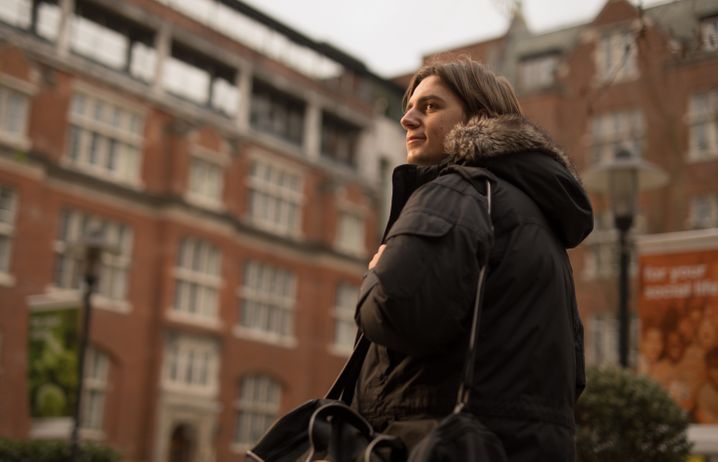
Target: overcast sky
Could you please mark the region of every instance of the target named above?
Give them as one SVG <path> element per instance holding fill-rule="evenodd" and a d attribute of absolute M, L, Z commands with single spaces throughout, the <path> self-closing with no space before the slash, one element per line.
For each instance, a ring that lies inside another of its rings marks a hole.
<path fill-rule="evenodd" d="M 243 0 L 256 8 L 314 39 L 326 41 L 360 59 L 374 72 L 387 78 L 413 71 L 420 65 L 422 56 L 429 53 L 498 36 L 504 33 L 510 19 L 506 9 L 511 0 L 362 0 L 358 1 L 340 0 Z M 530 29 L 535 32 L 543 32 L 592 20 L 600 11 L 607 0 L 523 0 L 524 15 Z M 643 0 L 644 7 L 665 2 L 665 0 Z M 642 0 L 630 0 L 635 5 Z"/>

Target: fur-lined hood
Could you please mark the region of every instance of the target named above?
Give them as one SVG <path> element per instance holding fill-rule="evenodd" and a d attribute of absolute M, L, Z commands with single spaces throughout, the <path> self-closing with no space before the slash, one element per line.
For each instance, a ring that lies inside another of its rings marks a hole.
<path fill-rule="evenodd" d="M 482 159 L 497 158 L 504 155 L 530 151 L 547 155 L 563 165 L 581 185 L 580 179 L 568 156 L 556 145 L 547 133 L 523 117 L 515 115 L 504 115 L 496 117 L 474 117 L 465 124 L 459 125 L 450 132 L 445 141 L 445 151 L 450 154 L 451 161 L 461 164 L 471 164 Z"/>
<path fill-rule="evenodd" d="M 567 249 L 576 246 L 589 234 L 593 227 L 592 207 L 577 173 L 570 160 L 545 132 L 520 116 L 506 115 L 493 118 L 472 118 L 468 123 L 460 125 L 453 129 L 446 138 L 445 147 L 451 163 L 483 167 L 522 190 L 537 204 Z"/>

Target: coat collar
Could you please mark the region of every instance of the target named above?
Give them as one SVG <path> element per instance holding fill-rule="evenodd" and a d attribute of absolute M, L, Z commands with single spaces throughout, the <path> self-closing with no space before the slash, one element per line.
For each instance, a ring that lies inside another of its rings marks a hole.
<path fill-rule="evenodd" d="M 495 117 L 474 117 L 467 122 L 456 127 L 449 133 L 445 142 L 445 149 L 449 156 L 449 160 L 458 164 L 473 164 L 482 160 L 494 159 L 511 154 L 530 151 L 546 155 L 557 161 L 565 167 L 580 185 L 580 178 L 567 155 L 555 144 L 548 134 L 522 116 L 514 115 L 502 115 Z"/>

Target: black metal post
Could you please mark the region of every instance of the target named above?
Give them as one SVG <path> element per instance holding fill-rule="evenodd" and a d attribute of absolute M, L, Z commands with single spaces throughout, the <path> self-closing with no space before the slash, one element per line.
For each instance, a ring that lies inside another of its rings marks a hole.
<path fill-rule="evenodd" d="M 619 245 L 620 249 L 619 276 L 619 314 L 618 318 L 619 322 L 619 359 L 621 367 L 628 368 L 629 338 L 629 315 L 628 311 L 629 293 L 629 273 L 630 251 L 627 240 L 628 229 L 619 229 Z"/>
<path fill-rule="evenodd" d="M 73 417 L 73 424 L 70 441 L 70 462 L 76 462 L 79 460 L 79 431 L 81 420 L 81 404 L 84 388 L 84 377 L 85 359 L 90 333 L 92 308 L 91 303 L 91 298 L 97 282 L 97 266 L 99 262 L 101 247 L 91 245 L 87 247 L 86 255 L 84 280 L 85 282 L 85 290 L 83 296 L 83 321 L 80 333 L 78 353 L 78 364 L 76 396 Z"/>

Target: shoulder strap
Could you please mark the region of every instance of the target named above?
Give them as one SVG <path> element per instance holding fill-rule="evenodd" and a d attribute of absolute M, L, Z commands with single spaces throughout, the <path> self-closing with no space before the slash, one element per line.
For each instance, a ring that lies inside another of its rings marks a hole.
<path fill-rule="evenodd" d="M 473 383 L 477 348 L 479 327 L 485 282 L 488 265 L 488 256 L 483 260 L 485 261 L 480 268 L 474 304 L 472 323 L 469 339 L 469 343 L 464 365 L 463 380 L 460 386 L 454 413 L 460 412 L 468 403 L 470 395 L 471 385 Z M 491 183 L 489 179 L 485 177 L 485 193 L 478 188 L 476 182 L 471 181 L 472 185 L 477 188 L 480 194 L 485 194 L 487 200 L 487 209 L 492 232 L 493 234 L 493 227 L 491 223 L 492 198 L 491 191 Z"/>
<path fill-rule="evenodd" d="M 353 397 L 356 381 L 357 382 L 362 365 L 367 353 L 370 342 L 361 332 L 355 344 L 354 350 L 344 365 L 341 371 L 325 396 L 326 399 L 340 399 L 348 405 L 351 404 Z"/>

